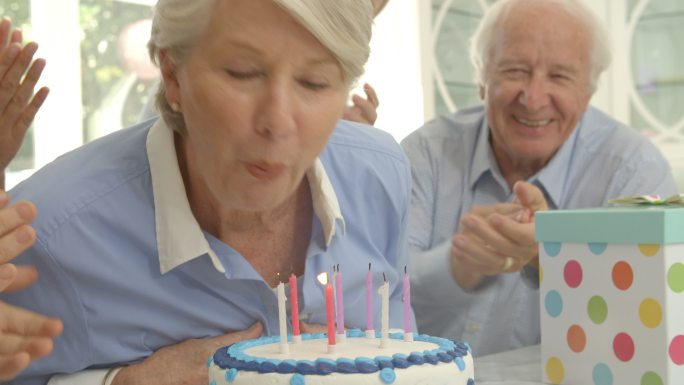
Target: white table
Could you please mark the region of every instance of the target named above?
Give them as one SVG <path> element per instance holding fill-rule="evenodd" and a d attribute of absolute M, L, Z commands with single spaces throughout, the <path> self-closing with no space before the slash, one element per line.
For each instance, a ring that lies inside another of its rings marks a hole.
<path fill-rule="evenodd" d="M 475 368 L 475 383 L 478 385 L 541 385 L 545 384 L 541 380 L 541 358 L 540 345 L 535 345 L 518 349 L 475 358 L 474 362 Z"/>

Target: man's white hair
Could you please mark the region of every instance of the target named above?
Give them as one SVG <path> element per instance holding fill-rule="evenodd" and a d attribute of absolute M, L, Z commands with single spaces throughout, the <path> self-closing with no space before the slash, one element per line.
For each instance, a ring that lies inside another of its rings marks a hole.
<path fill-rule="evenodd" d="M 501 0 L 494 3 L 487 11 L 471 39 L 470 50 L 470 59 L 475 71 L 475 80 L 481 87 L 486 84 L 487 63 L 490 58 L 495 41 L 496 30 L 504 21 L 513 8 L 519 6 L 533 7 L 537 5 L 554 5 L 563 10 L 585 28 L 590 40 L 590 58 L 589 89 L 591 93 L 595 92 L 601 73 L 608 68 L 612 59 L 610 44 L 607 30 L 595 14 L 580 0 Z M 531 24 L 535 20 L 530 20 Z"/>

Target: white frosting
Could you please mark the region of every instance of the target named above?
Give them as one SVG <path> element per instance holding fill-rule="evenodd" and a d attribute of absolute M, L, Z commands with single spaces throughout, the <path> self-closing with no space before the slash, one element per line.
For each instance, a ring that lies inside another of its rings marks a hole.
<path fill-rule="evenodd" d="M 348 338 L 345 343 L 337 345 L 335 353 L 327 354 L 327 339 L 304 340 L 299 344 L 290 344 L 288 354 L 282 354 L 277 343 L 256 346 L 245 349 L 244 353 L 250 356 L 268 359 L 285 360 L 285 359 L 314 361 L 320 358 L 335 360 L 339 358 L 348 358 L 353 360 L 358 357 L 392 356 L 398 353 L 409 355 L 410 353 L 436 349 L 438 344 L 419 341 L 409 342 L 391 339 L 389 348 L 383 349 L 379 348 L 379 339 L 355 338 Z M 428 363 L 410 366 L 404 369 L 394 367 L 395 380 L 390 384 L 403 385 L 468 385 L 468 380 L 474 378 L 473 358 L 471 354 L 462 357 L 465 367 L 462 372 L 455 362 L 439 362 L 435 365 Z M 295 374 L 263 373 L 242 370 L 237 372 L 231 383 L 227 379 L 227 371 L 215 365 L 212 360 L 209 369 L 209 383 L 219 385 L 291 385 L 291 381 Z M 326 375 L 308 374 L 302 376 L 304 385 L 364 385 L 388 385 L 379 378 L 381 371 L 366 374 L 358 373 L 351 374 L 333 373 Z"/>

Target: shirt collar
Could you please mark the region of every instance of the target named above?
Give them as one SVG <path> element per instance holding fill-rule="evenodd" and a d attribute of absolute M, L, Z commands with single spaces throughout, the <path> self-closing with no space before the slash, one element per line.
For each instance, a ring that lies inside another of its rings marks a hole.
<path fill-rule="evenodd" d="M 161 275 L 182 264 L 205 254 L 209 255 L 214 268 L 221 273 L 225 273 L 225 268 L 209 244 L 191 210 L 176 157 L 173 131 L 164 123 L 163 119 L 158 119 L 149 131 L 146 144 L 152 182 L 155 212 L 156 236 Z M 335 192 L 321 161 L 317 158 L 313 165 L 306 173 L 312 196 L 314 211 L 322 225 L 327 246 L 329 246 L 336 231 L 337 220 L 345 233 L 345 224 Z"/>
<path fill-rule="evenodd" d="M 529 179 L 530 182 L 538 185 L 545 192 L 546 198 L 552 201 L 548 202 L 550 207 L 560 207 L 560 204 L 565 186 L 566 177 L 568 173 L 572 154 L 581 125 L 581 121 L 545 167 Z M 496 177 L 501 175 L 489 141 L 489 129 L 486 117 L 482 121 L 477 136 L 473 158 L 469 183 L 470 188 L 473 188 L 482 175 L 489 171 Z M 502 183 L 505 185 L 502 175 L 501 177 Z"/>

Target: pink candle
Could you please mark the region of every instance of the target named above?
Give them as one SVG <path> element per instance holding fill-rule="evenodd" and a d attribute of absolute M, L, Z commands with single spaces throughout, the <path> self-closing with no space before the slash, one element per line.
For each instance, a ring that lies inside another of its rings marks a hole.
<path fill-rule="evenodd" d="M 404 327 L 405 333 L 412 333 L 411 318 L 411 312 L 410 301 L 411 303 L 410 294 L 410 280 L 407 272 L 407 268 L 405 266 L 405 273 L 403 279 L 403 291 L 404 313 Z"/>
<path fill-rule="evenodd" d="M 293 335 L 296 336 L 300 335 L 300 329 L 298 313 L 298 295 L 297 280 L 296 275 L 292 274 L 289 278 L 290 290 L 291 317 L 292 323 Z"/>
<path fill-rule="evenodd" d="M 344 309 L 343 294 L 342 277 L 338 264 L 337 266 L 337 270 L 334 276 L 336 293 L 337 317 L 337 334 L 345 334 L 344 323 Z"/>
<path fill-rule="evenodd" d="M 328 345 L 331 346 L 335 345 L 334 311 L 333 304 L 332 287 L 328 279 L 327 273 L 322 273 L 318 275 L 318 279 L 321 284 L 326 285 L 325 289 L 326 309 L 327 322 L 328 336 Z"/>
<path fill-rule="evenodd" d="M 373 279 L 371 269 L 371 263 L 369 263 L 369 268 L 366 279 L 366 305 L 367 315 L 367 325 L 366 330 L 374 330 L 373 319 L 373 302 L 372 297 L 373 283 Z"/>

